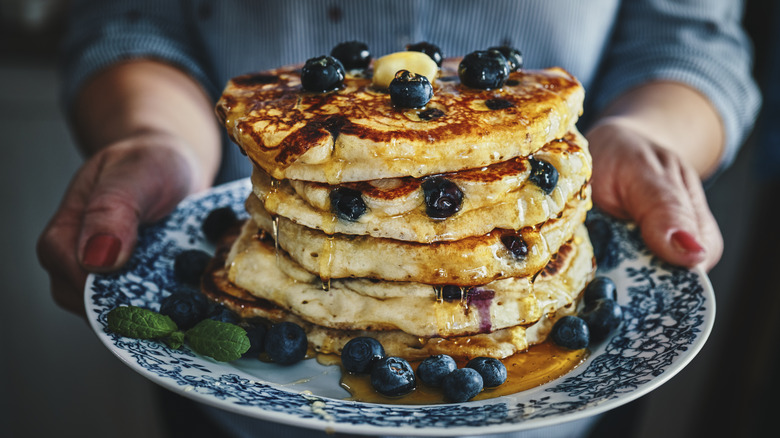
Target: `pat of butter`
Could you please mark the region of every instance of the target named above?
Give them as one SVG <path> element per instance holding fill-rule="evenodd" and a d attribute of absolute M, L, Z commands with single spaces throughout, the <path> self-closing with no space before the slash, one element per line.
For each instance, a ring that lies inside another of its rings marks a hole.
<path fill-rule="evenodd" d="M 386 89 L 395 76 L 396 73 L 401 70 L 406 70 L 419 75 L 425 76 L 432 85 L 435 81 L 438 71 L 438 66 L 429 56 L 421 52 L 411 51 L 403 51 L 389 54 L 377 59 L 374 64 L 374 72 L 372 80 L 373 86 L 380 89 Z"/>

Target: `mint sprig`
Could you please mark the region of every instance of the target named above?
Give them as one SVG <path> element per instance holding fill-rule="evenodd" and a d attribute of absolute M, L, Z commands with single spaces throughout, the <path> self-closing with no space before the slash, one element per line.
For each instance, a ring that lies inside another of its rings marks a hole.
<path fill-rule="evenodd" d="M 175 323 L 170 317 L 136 306 L 125 306 L 112 309 L 107 315 L 108 329 L 120 335 L 140 339 L 156 339 L 166 337 L 178 329 Z"/>
<path fill-rule="evenodd" d="M 139 339 L 162 339 L 170 348 L 177 349 L 186 341 L 196 353 L 214 358 L 219 361 L 231 361 L 240 358 L 250 347 L 250 342 L 245 330 L 237 325 L 208 319 L 204 320 L 185 332 L 180 331 L 174 321 L 168 316 L 143 308 L 135 306 L 125 306 L 112 309 L 107 315 L 108 329 L 123 336 Z"/>
<path fill-rule="evenodd" d="M 185 338 L 188 343 L 196 353 L 208 356 L 220 361 L 231 361 L 240 358 L 250 347 L 250 342 L 244 329 L 233 324 L 207 319 L 200 322 L 190 329 L 185 334 Z"/>

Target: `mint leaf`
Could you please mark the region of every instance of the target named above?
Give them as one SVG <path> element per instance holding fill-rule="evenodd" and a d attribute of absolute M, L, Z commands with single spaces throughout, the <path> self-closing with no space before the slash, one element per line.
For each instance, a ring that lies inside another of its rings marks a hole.
<path fill-rule="evenodd" d="M 179 349 L 183 344 L 185 335 L 183 331 L 176 330 L 162 340 L 171 348 L 174 349 Z"/>
<path fill-rule="evenodd" d="M 186 340 L 190 346 L 196 353 L 211 357 L 219 361 L 231 361 L 240 358 L 250 347 L 250 342 L 244 329 L 233 324 L 207 319 L 200 322 L 185 333 Z"/>
<path fill-rule="evenodd" d="M 136 306 L 124 306 L 112 309 L 107 315 L 108 329 L 123 336 L 140 339 L 154 339 L 167 336 L 177 330 L 177 326 L 170 317 Z"/>

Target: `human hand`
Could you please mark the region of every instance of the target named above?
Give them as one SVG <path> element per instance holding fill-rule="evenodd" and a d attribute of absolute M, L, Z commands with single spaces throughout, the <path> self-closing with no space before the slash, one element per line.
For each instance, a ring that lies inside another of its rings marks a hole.
<path fill-rule="evenodd" d="M 143 133 L 113 144 L 99 151 L 82 166 L 72 180 L 59 207 L 39 238 L 37 252 L 41 264 L 49 273 L 53 298 L 60 306 L 81 316 L 85 314 L 83 295 L 84 286 L 88 272 L 107 272 L 120 268 L 128 259 L 134 248 L 139 224 L 156 221 L 168 214 L 180 200 L 193 190 L 193 159 L 181 152 L 187 149 L 178 145 L 181 141 L 169 135 L 156 133 Z"/>
<path fill-rule="evenodd" d="M 660 147 L 629 126 L 607 120 L 595 126 L 587 135 L 593 157 L 593 175 L 592 182 L 594 203 L 606 212 L 618 218 L 634 220 L 640 228 L 643 239 L 651 251 L 666 261 L 676 265 L 691 267 L 700 265 L 708 271 L 716 264 L 722 255 L 723 241 L 719 228 L 709 208 L 698 173 L 671 150 Z"/>

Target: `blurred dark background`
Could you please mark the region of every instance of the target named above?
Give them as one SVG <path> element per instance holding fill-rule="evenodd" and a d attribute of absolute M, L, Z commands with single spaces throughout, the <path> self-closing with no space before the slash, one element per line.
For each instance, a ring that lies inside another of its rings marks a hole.
<path fill-rule="evenodd" d="M 3 436 L 163 437 L 151 384 L 125 366 L 102 346 L 84 321 L 56 307 L 49 295 L 48 279 L 36 260 L 35 242 L 81 161 L 59 105 L 56 55 L 68 2 L 64 0 L 0 0 L 0 138 L 6 158 L 0 160 L 0 268 L 3 302 L 0 308 L 0 421 Z M 768 429 L 780 403 L 774 395 L 780 387 L 776 372 L 780 326 L 780 289 L 774 275 L 780 268 L 778 219 L 779 164 L 771 158 L 780 155 L 780 140 L 772 129 L 777 123 L 780 73 L 780 23 L 776 2 L 748 0 L 745 22 L 756 48 L 755 73 L 763 89 L 769 91 L 763 116 L 732 167 L 709 186 L 708 198 L 724 234 L 726 247 L 722 262 L 709 274 L 718 299 L 716 324 L 709 342 L 693 362 L 663 387 L 629 405 L 638 415 L 621 435 L 639 437 L 754 436 Z"/>

